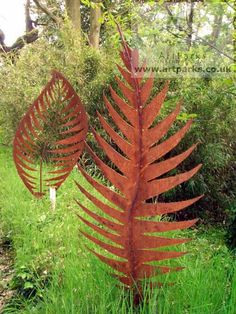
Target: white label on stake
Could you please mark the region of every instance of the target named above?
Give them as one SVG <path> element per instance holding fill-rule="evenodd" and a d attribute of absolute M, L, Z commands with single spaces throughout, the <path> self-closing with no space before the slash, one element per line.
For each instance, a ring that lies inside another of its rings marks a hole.
<path fill-rule="evenodd" d="M 52 209 L 55 210 L 56 204 L 56 191 L 55 187 L 50 187 L 50 198 Z"/>

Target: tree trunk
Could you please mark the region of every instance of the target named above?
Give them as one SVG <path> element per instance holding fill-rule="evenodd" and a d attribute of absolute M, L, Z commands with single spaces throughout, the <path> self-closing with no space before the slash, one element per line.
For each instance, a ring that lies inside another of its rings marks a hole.
<path fill-rule="evenodd" d="M 188 29 L 188 33 L 186 41 L 188 48 L 189 50 L 191 47 L 192 43 L 193 27 L 194 11 L 194 2 L 193 0 L 191 1 L 189 17 L 187 19 Z"/>
<path fill-rule="evenodd" d="M 101 9 L 101 5 L 100 7 L 101 0 L 93 0 L 95 6 L 92 6 L 90 12 L 90 22 L 89 41 L 91 46 L 97 49 L 99 48 L 100 32 L 101 24 L 100 20 L 102 12 Z"/>
<path fill-rule="evenodd" d="M 39 10 L 40 10 L 44 13 L 55 23 L 59 25 L 61 22 L 61 20 L 48 9 L 46 5 L 42 4 L 39 0 L 33 0 L 33 1 Z"/>
<path fill-rule="evenodd" d="M 66 0 L 66 8 L 69 18 L 70 18 L 75 29 L 78 31 L 79 35 L 81 34 L 81 19 L 80 4 L 80 0 Z"/>
<path fill-rule="evenodd" d="M 218 14 L 216 14 L 214 19 L 213 30 L 211 36 L 211 43 L 214 45 L 216 45 L 216 42 L 220 34 L 221 29 L 223 20 L 223 9 L 220 11 L 216 13 Z"/>
<path fill-rule="evenodd" d="M 5 42 L 4 43 L 5 39 L 5 35 L 4 33 L 0 28 L 0 52 L 7 52 L 7 48 Z"/>
<path fill-rule="evenodd" d="M 26 0 L 25 7 L 25 26 L 26 24 L 25 28 L 27 34 L 28 33 L 32 31 L 34 29 L 32 19 L 31 21 L 30 10 L 30 0 Z"/>
<path fill-rule="evenodd" d="M 25 5 L 25 34 L 17 39 L 14 44 L 10 46 L 6 46 L 4 42 L 5 38 L 5 36 L 2 30 L 0 28 L 0 53 L 6 53 L 12 51 L 16 52 L 23 48 L 26 44 L 32 43 L 38 39 L 38 30 L 33 26 L 33 22 L 30 15 L 30 4 L 31 6 L 30 0 L 26 0 Z"/>

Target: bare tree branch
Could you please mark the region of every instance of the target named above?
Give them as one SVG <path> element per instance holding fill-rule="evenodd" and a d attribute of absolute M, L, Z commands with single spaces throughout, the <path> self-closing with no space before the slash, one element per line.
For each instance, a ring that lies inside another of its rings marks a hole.
<path fill-rule="evenodd" d="M 223 55 L 229 59 L 235 62 L 235 58 L 222 51 L 214 45 L 203 38 L 198 36 L 196 33 L 197 32 L 192 31 L 191 33 L 191 37 L 194 33 L 195 37 L 195 40 L 198 41 L 199 41 L 208 46 L 212 48 L 218 52 L 219 54 Z M 189 31 L 185 29 L 180 25 L 179 26 L 178 22 L 176 18 L 173 14 L 169 8 L 167 4 L 164 5 L 164 6 L 171 19 L 173 23 L 177 28 L 178 30 L 183 32 L 187 35 L 189 35 Z"/>
<path fill-rule="evenodd" d="M 4 42 L 5 41 L 0 41 L 0 54 L 1 52 L 5 53 L 13 51 L 15 52 L 19 50 L 25 46 L 25 45 L 33 42 L 37 40 L 38 38 L 38 31 L 37 29 L 33 29 L 33 30 L 18 38 L 12 46 L 6 46 Z"/>
<path fill-rule="evenodd" d="M 6 50 L 5 40 L 5 36 L 4 32 L 0 29 L 0 51 L 1 51 L 5 52 Z"/>
<path fill-rule="evenodd" d="M 173 0 L 171 1 L 164 1 L 164 4 L 173 5 L 177 3 L 183 3 L 190 2 L 190 1 L 180 0 Z M 191 0 L 192 3 L 193 2 L 195 3 L 200 2 L 204 2 L 204 0 Z"/>
<path fill-rule="evenodd" d="M 225 0 L 222 2 L 225 2 L 231 9 L 235 10 L 235 9 L 234 5 L 232 5 L 228 2 L 230 1 Z M 235 3 L 234 2 L 234 4 L 235 4 Z"/>
<path fill-rule="evenodd" d="M 33 24 L 33 22 L 30 15 L 30 0 L 26 0 L 25 9 L 25 25 L 26 33 L 30 32 L 34 29 Z"/>
<path fill-rule="evenodd" d="M 195 5 L 194 1 L 191 1 L 191 3 L 189 17 L 187 17 L 188 30 L 187 41 L 186 39 L 188 47 L 189 48 L 190 48 L 192 44 L 193 27 L 194 11 L 194 3 Z"/>
<path fill-rule="evenodd" d="M 33 1 L 38 8 L 44 13 L 54 22 L 57 24 L 60 24 L 61 22 L 61 20 L 56 16 L 44 5 L 38 0 L 33 0 Z"/>
<path fill-rule="evenodd" d="M 26 0 L 25 9 L 25 17 L 26 33 L 22 36 L 18 38 L 12 46 L 7 46 L 5 43 L 5 36 L 2 30 L 0 30 L 0 53 L 16 52 L 17 51 L 21 49 L 27 44 L 31 43 L 37 40 L 38 38 L 38 30 L 33 26 L 33 22 L 30 15 L 30 0 Z"/>

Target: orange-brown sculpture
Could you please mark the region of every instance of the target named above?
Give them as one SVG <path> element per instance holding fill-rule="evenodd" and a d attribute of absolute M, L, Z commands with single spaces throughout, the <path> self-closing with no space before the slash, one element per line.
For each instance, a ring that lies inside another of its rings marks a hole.
<path fill-rule="evenodd" d="M 96 256 L 114 269 L 119 280 L 127 287 L 137 290 L 134 302 L 138 303 L 141 296 L 141 287 L 140 283 L 142 279 L 157 275 L 179 270 L 183 267 L 174 267 L 151 265 L 150 262 L 156 262 L 182 256 L 185 252 L 167 251 L 160 248 L 175 245 L 187 242 L 190 239 L 170 238 L 152 234 L 156 232 L 161 233 L 174 230 L 187 228 L 196 223 L 197 219 L 177 222 L 156 221 L 148 220 L 149 217 L 171 213 L 181 210 L 199 200 L 201 196 L 189 200 L 167 203 L 147 203 L 147 200 L 166 192 L 191 178 L 199 170 L 201 164 L 186 172 L 172 176 L 162 177 L 176 167 L 189 156 L 196 146 L 194 145 L 184 152 L 176 156 L 159 161 L 162 157 L 176 147 L 190 127 L 192 121 L 187 122 L 185 126 L 172 136 L 160 142 L 171 127 L 180 111 L 180 103 L 178 103 L 175 110 L 159 123 L 153 127 L 153 123 L 157 116 L 165 99 L 168 89 L 168 83 L 166 83 L 160 93 L 150 100 L 154 80 L 152 75 L 143 83 L 143 77 L 138 77 L 135 69 L 138 65 L 138 51 L 130 49 L 123 38 L 123 50 L 120 54 L 126 68 L 117 67 L 125 80 L 116 79 L 121 92 L 125 97 L 121 97 L 110 87 L 112 102 L 104 95 L 104 101 L 110 116 L 123 135 L 119 135 L 102 116 L 98 113 L 99 120 L 104 129 L 122 153 L 116 150 L 101 137 L 97 132 L 93 130 L 94 137 L 109 158 L 120 171 L 117 171 L 105 164 L 92 150 L 87 143 L 86 148 L 106 178 L 110 181 L 117 191 L 111 189 L 95 180 L 84 171 L 81 166 L 78 166 L 83 175 L 94 188 L 109 201 L 111 205 L 105 203 L 85 190 L 78 182 L 77 185 L 81 192 L 100 210 L 111 217 L 111 219 L 104 218 L 104 216 L 94 212 L 79 202 L 78 203 L 82 210 L 89 216 L 95 220 L 98 224 L 93 223 L 80 215 L 79 218 L 88 226 L 109 241 L 103 241 L 82 230 L 83 235 L 106 251 L 114 255 L 114 259 L 93 251 Z M 125 119 L 113 108 L 112 101 L 120 110 Z"/>
<path fill-rule="evenodd" d="M 45 189 L 49 186 L 54 186 L 57 190 L 68 176 L 78 160 L 84 147 L 84 142 L 87 132 L 87 117 L 84 109 L 78 96 L 66 78 L 61 73 L 54 71 L 52 77 L 38 97 L 30 107 L 28 111 L 20 122 L 14 138 L 13 149 L 13 156 L 18 173 L 25 185 L 33 195 L 40 199 L 45 193 Z M 46 163 L 48 169 L 45 174 L 42 167 Z"/>

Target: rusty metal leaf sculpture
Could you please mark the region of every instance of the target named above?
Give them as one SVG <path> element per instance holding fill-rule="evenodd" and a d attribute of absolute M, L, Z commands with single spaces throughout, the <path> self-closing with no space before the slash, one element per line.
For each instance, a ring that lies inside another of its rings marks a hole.
<path fill-rule="evenodd" d="M 88 182 L 109 202 L 105 203 L 88 192 L 77 182 L 78 189 L 98 208 L 111 218 L 109 219 L 92 211 L 81 203 L 77 201 L 82 210 L 99 224 L 93 223 L 85 218 L 78 214 L 79 218 L 88 226 L 108 241 L 103 240 L 81 230 L 82 234 L 101 248 L 112 254 L 113 258 L 91 250 L 99 259 L 115 269 L 116 275 L 123 284 L 131 289 L 138 287 L 139 292 L 136 301 L 140 298 L 141 280 L 157 275 L 180 270 L 182 267 L 171 267 L 149 263 L 180 257 L 186 253 L 169 250 L 164 250 L 160 248 L 186 243 L 190 239 L 170 238 L 152 234 L 192 227 L 198 219 L 177 222 L 153 221 L 149 217 L 171 213 L 181 210 L 199 200 L 201 196 L 188 200 L 166 203 L 160 202 L 148 204 L 147 200 L 166 192 L 191 178 L 199 170 L 201 164 L 186 172 L 166 177 L 162 176 L 176 167 L 189 156 L 196 146 L 194 145 L 184 152 L 174 157 L 163 159 L 181 140 L 190 127 L 192 120 L 173 135 L 166 139 L 162 139 L 171 127 L 180 111 L 180 102 L 175 110 L 158 124 L 153 123 L 159 112 L 166 96 L 168 89 L 168 82 L 164 87 L 153 99 L 149 101 L 154 81 L 152 74 L 143 84 L 143 78 L 138 76 L 135 69 L 138 65 L 139 55 L 137 49 L 131 50 L 122 36 L 123 46 L 121 57 L 127 69 L 117 66 L 124 79 L 125 83 L 117 77 L 117 82 L 123 97 L 121 97 L 110 87 L 111 101 L 104 95 L 104 101 L 110 116 L 123 135 L 118 134 L 110 125 L 102 115 L 98 113 L 100 123 L 113 142 L 118 147 L 119 151 L 109 144 L 93 129 L 93 134 L 97 142 L 116 167 L 111 168 L 99 158 L 86 143 L 86 148 L 99 168 L 115 188 L 110 189 L 87 174 L 79 164 L 78 166 L 81 172 Z M 122 111 L 122 115 L 115 110 L 112 102 Z"/>
<path fill-rule="evenodd" d="M 78 96 L 68 81 L 61 73 L 54 71 L 51 79 L 31 106 L 20 122 L 14 138 L 13 147 L 13 156 L 18 173 L 26 187 L 35 197 L 40 198 L 45 194 L 45 189 L 49 186 L 54 186 L 57 190 L 68 176 L 78 160 L 84 147 L 84 142 L 87 132 L 88 127 L 87 116 L 85 111 Z"/>

